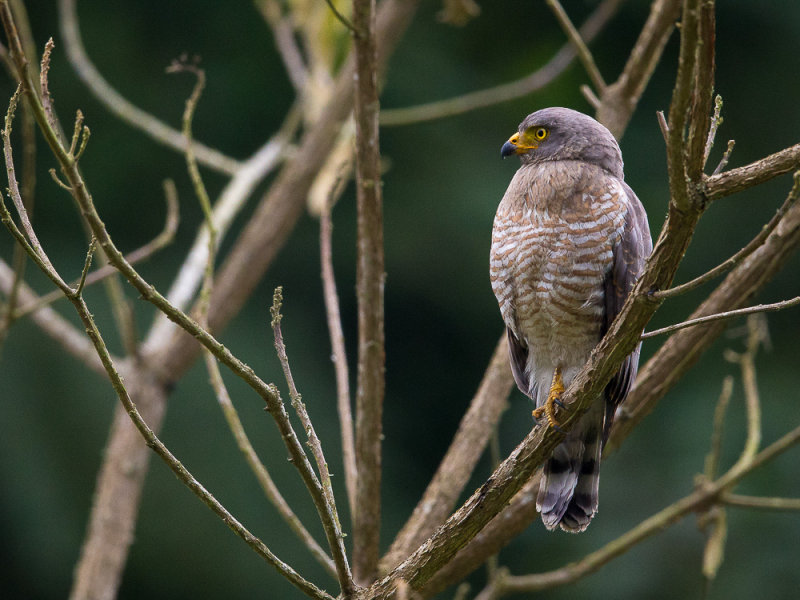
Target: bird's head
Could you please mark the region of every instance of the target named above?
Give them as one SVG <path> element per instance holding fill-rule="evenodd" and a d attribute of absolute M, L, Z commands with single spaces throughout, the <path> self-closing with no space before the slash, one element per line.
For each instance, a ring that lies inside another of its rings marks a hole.
<path fill-rule="evenodd" d="M 620 179 L 623 177 L 623 166 L 621 154 L 618 144 L 608 129 L 592 118 L 582 113 L 567 108 L 554 107 L 542 109 L 531 114 L 523 120 L 515 134 L 502 146 L 501 154 L 504 158 L 511 155 L 518 155 L 524 165 L 546 161 L 575 160 L 589 163 L 601 167 Z"/>

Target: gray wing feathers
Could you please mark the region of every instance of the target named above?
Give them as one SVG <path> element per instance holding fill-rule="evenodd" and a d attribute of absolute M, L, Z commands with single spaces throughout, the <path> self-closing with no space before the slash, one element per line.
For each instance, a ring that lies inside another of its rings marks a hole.
<path fill-rule="evenodd" d="M 647 217 L 643 207 L 637 196 L 629 186 L 623 183 L 628 199 L 628 209 L 625 216 L 624 228 L 620 239 L 613 250 L 613 263 L 605 281 L 605 311 L 602 331 L 604 335 L 618 314 L 644 267 L 645 261 L 652 251 L 652 244 Z M 606 415 L 603 436 L 603 441 L 607 438 L 615 409 L 627 395 L 636 377 L 641 345 L 640 343 L 633 352 L 625 359 L 618 372 L 609 383 L 605 390 L 606 404 Z"/>

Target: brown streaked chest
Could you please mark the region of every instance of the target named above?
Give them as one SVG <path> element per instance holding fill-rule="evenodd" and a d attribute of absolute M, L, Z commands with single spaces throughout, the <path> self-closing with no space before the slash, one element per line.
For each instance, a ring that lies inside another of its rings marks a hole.
<path fill-rule="evenodd" d="M 535 328 L 538 320 L 553 324 L 569 323 L 602 312 L 602 282 L 612 263 L 612 250 L 622 230 L 626 205 L 625 192 L 620 182 L 600 169 L 581 163 L 561 162 L 524 166 L 518 170 L 497 210 L 493 229 L 490 268 L 492 284 L 506 323 L 514 329 Z"/>

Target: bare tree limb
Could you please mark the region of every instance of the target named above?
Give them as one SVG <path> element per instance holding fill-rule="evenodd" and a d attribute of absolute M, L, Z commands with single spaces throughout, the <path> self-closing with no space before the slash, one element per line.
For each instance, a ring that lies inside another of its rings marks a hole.
<path fill-rule="evenodd" d="M 692 290 L 737 265 L 763 244 L 767 238 L 781 221 L 787 211 L 800 197 L 800 171 L 795 174 L 793 187 L 784 203 L 772 218 L 747 245 L 716 267 L 686 283 L 678 285 L 666 290 L 652 292 L 654 297 L 663 299 L 682 294 Z"/>
<path fill-rule="evenodd" d="M 681 0 L 654 0 L 651 6 L 650 13 L 632 50 L 623 71 L 615 82 L 607 86 L 600 99 L 601 103 L 596 115 L 597 120 L 602 123 L 619 139 L 626 128 L 642 94 L 660 59 L 666 44 L 674 28 L 674 23 L 680 12 Z"/>
<path fill-rule="evenodd" d="M 800 143 L 785 149 L 747 165 L 707 177 L 703 180 L 702 190 L 709 202 L 750 188 L 761 184 L 775 177 L 800 169 Z"/>
<path fill-rule="evenodd" d="M 352 8 L 355 60 L 354 118 L 356 129 L 357 241 L 356 285 L 358 305 L 358 384 L 356 394 L 355 438 L 357 478 L 355 511 L 353 517 L 353 558 L 355 579 L 361 585 L 367 585 L 375 579 L 378 569 L 381 507 L 382 421 L 385 381 L 384 284 L 383 207 L 378 120 L 379 109 L 377 71 L 377 53 L 374 0 L 353 0 Z"/>
<path fill-rule="evenodd" d="M 74 306 L 86 329 L 87 334 L 116 392 L 126 411 L 149 446 L 159 455 L 182 482 L 196 495 L 257 553 L 302 591 L 312 598 L 332 600 L 330 596 L 303 578 L 288 565 L 277 558 L 262 541 L 253 535 L 230 514 L 185 468 L 160 441 L 144 420 L 130 397 L 105 345 L 102 337 L 81 294 L 90 260 L 94 250 L 94 239 L 89 250 L 79 285 L 74 289 L 67 284 L 55 269 L 40 244 L 35 246 L 28 241 L 37 238 L 31 229 L 24 234 L 18 229 L 0 196 L 0 219 L 17 241 L 49 279 L 61 290 Z M 6 165 L 10 192 L 15 205 L 19 208 L 22 204 L 15 178 L 10 142 L 10 132 L 19 90 L 12 98 L 5 121 L 5 127 L 2 133 Z M 12 39 L 13 19 L 7 5 L 1 5 L 0 12 L 8 37 Z M 26 92 L 31 103 L 36 102 L 35 92 L 28 88 Z M 20 218 L 23 223 L 29 223 L 24 207 Z M 43 109 L 40 114 L 53 115 Z M 40 127 L 52 124 L 40 122 Z M 66 156 L 73 156 L 62 149 Z M 46 86 L 41 87 L 46 92 Z"/>
<path fill-rule="evenodd" d="M 328 536 L 339 583 L 343 593 L 347 597 L 354 592 L 354 585 L 344 545 L 344 535 L 342 531 L 332 486 L 330 474 L 320 441 L 295 384 L 289 364 L 280 324 L 282 317 L 280 312 L 282 304 L 282 287 L 277 287 L 274 292 L 271 310 L 271 324 L 273 331 L 275 348 L 288 386 L 292 405 L 296 412 L 306 433 L 308 444 L 315 459 L 324 496 L 327 519 L 323 523 L 327 528 L 332 526 L 336 544 L 332 543 L 332 536 Z"/>
<path fill-rule="evenodd" d="M 796 511 L 800 510 L 800 499 L 794 498 L 761 497 L 732 494 L 723 494 L 720 498 L 721 502 L 729 506 L 743 508 L 747 508 L 764 510 L 787 511 Z"/>
<path fill-rule="evenodd" d="M 579 58 L 591 81 L 598 93 L 602 93 L 606 89 L 606 84 L 599 70 L 589 49 L 567 14 L 563 7 L 558 0 L 545 0 L 556 17 L 568 38 L 575 48 Z"/>
<path fill-rule="evenodd" d="M 732 310 L 720 313 L 699 317 L 644 333 L 640 339 L 646 339 L 685 328 L 691 327 L 718 320 L 724 320 L 744 315 L 749 315 L 766 312 L 773 312 L 800 305 L 800 296 L 787 300 L 769 304 L 762 304 L 754 306 Z"/>
<path fill-rule="evenodd" d="M 354 512 L 356 504 L 357 472 L 349 380 L 349 372 L 346 354 L 332 259 L 332 231 L 330 207 L 325 207 L 320 217 L 320 243 L 323 292 L 336 379 L 337 393 L 337 408 L 339 416 L 342 445 L 342 452 L 346 487 L 351 516 Z"/>
<path fill-rule="evenodd" d="M 343 66 L 326 108 L 317 120 L 308 126 L 297 152 L 287 162 L 253 214 L 217 278 L 209 316 L 211 326 L 220 331 L 239 310 L 279 250 L 301 213 L 311 181 L 333 145 L 337 129 L 352 108 L 352 87 L 353 65 L 351 60 Z M 92 594 L 113 596 L 116 592 L 132 535 L 141 488 L 147 469 L 147 451 L 124 411 L 117 410 L 96 490 L 85 548 L 90 548 L 83 555 L 102 557 L 103 563 L 85 579 L 93 581 Z M 167 391 L 187 370 L 199 354 L 199 347 L 195 339 L 170 325 L 153 330 L 142 350 L 142 361 L 134 377 L 151 385 L 135 389 L 136 400 L 154 430 L 158 430 L 164 413 Z M 388 0 L 381 3 L 378 15 L 380 69 L 382 73 L 395 45 L 404 32 L 418 4 L 418 0 Z M 203 269 L 205 262 L 205 242 L 197 240 L 194 247 L 199 249 L 200 258 L 191 270 Z M 117 516 L 112 521 L 104 517 L 111 512 Z"/>

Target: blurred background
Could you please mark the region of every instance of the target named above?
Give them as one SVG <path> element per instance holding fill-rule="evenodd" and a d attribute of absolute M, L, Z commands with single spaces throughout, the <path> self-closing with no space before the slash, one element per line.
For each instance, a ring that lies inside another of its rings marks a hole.
<path fill-rule="evenodd" d="M 385 177 L 387 391 L 384 422 L 383 549 L 387 548 L 424 490 L 476 388 L 503 326 L 488 280 L 488 248 L 494 210 L 518 164 L 500 160 L 499 149 L 525 115 L 545 106 L 560 105 L 592 112 L 577 88 L 588 80 L 577 62 L 545 90 L 524 98 L 437 121 L 381 129 L 381 146 L 388 168 Z M 59 598 L 68 595 L 116 398 L 109 383 L 66 354 L 28 320 L 12 327 L 0 358 L 0 593 L 3 598 Z M 122 3 L 83 0 L 78 4 L 84 43 L 99 70 L 129 100 L 177 128 L 193 81 L 188 75 L 165 75 L 165 66 L 183 53 L 200 56 L 209 80 L 195 118 L 194 137 L 238 159 L 251 155 L 279 126 L 294 96 L 266 25 L 252 2 L 138 0 Z M 713 411 L 725 374 L 738 376 L 724 435 L 723 468 L 735 460 L 744 440 L 743 397 L 738 368 L 722 358 L 724 348 L 744 349 L 739 319 L 603 467 L 600 515 L 584 535 L 548 534 L 538 521 L 500 554 L 499 562 L 519 574 L 552 569 L 585 556 L 690 491 L 709 446 Z M 57 112 L 66 125 L 80 107 L 93 134 L 81 164 L 100 213 L 121 250 L 136 249 L 161 230 L 164 212 L 162 180 L 174 178 L 180 194 L 181 220 L 176 240 L 140 269 L 161 290 L 170 284 L 202 219 L 181 157 L 110 115 L 77 78 L 66 59 L 55 2 L 37 0 L 26 2 L 39 49 L 51 35 L 56 43 L 49 80 Z M 154 458 L 119 598 L 294 598 L 302 596 L 256 556 Z M 564 43 L 564 34 L 542 1 L 480 2 L 482 15 L 460 28 L 438 22 L 439 2 L 424 2 L 391 62 L 382 99 L 383 108 L 407 107 L 522 78 L 546 62 Z M 800 141 L 800 4 L 789 1 L 758 3 L 740 0 L 718 6 L 716 92 L 724 97 L 723 121 L 709 165 L 716 165 L 729 138 L 737 141 L 729 166 L 742 165 Z M 221 340 L 268 381 L 284 384 L 272 345 L 268 310 L 275 285 L 284 287 L 283 331 L 295 377 L 336 475 L 342 474 L 333 371 L 321 292 L 317 219 L 305 215 L 245 309 L 226 329 Z M 210 491 L 281 558 L 331 593 L 337 589 L 263 498 L 225 425 L 200 363 L 179 384 L 171 399 L 161 438 Z M 731 509 L 725 559 L 709 598 L 791 598 L 800 590 L 800 514 Z M 704 537 L 692 516 L 576 584 L 546 592 L 548 598 L 701 598 Z M 668 200 L 664 145 L 654 113 L 668 109 L 676 64 L 678 38 L 674 35 L 621 143 L 628 182 L 646 205 L 654 237 L 661 228 Z M 676 280 L 685 281 L 718 264 L 749 241 L 786 198 L 792 178 L 784 176 L 754 190 L 717 202 L 705 214 Z M 800 422 L 800 376 L 795 345 L 800 333 L 800 311 L 794 309 L 768 315 L 772 346 L 757 359 L 765 446 Z M 71 200 L 46 174 L 56 164 L 39 137 L 35 222 L 41 241 L 65 277 L 78 276 L 86 251 L 85 239 Z M 225 373 L 233 399 L 257 450 L 307 526 L 323 540 L 314 509 L 258 396 Z M 352 184 L 334 210 L 334 258 L 350 361 L 355 359 L 355 204 Z M 606 81 L 615 81 L 648 14 L 649 2 L 630 0 L 590 46 Z M 800 497 L 796 449 L 748 477 L 736 491 L 762 495 Z M 504 457 L 531 429 L 529 401 L 514 389 L 498 436 Z M 712 284 L 665 303 L 649 328 L 683 320 L 712 288 Z M 769 302 L 798 296 L 800 259 L 794 258 L 757 300 Z M 89 288 L 86 297 L 114 352 L 121 352 L 102 287 Z M 574 23 L 581 23 L 597 2 L 584 0 L 563 2 Z M 131 291 L 141 332 L 150 326 L 154 312 Z M 465 494 L 481 484 L 492 467 L 484 458 Z M 227 179 L 203 169 L 213 199 Z M 41 293 L 51 288 L 31 264 L 27 280 Z M 12 246 L 9 234 L 1 234 L 0 253 L 8 262 Z M 645 362 L 664 339 L 647 340 L 642 355 Z M 13 84 L 3 75 L 0 96 L 11 97 Z M 76 323 L 72 309 L 62 300 L 56 310 Z M 343 476 L 334 480 L 342 508 L 345 504 Z M 471 577 L 475 591 L 482 587 L 483 571 Z M 251 209 L 269 181 L 264 182 L 249 203 Z"/>

